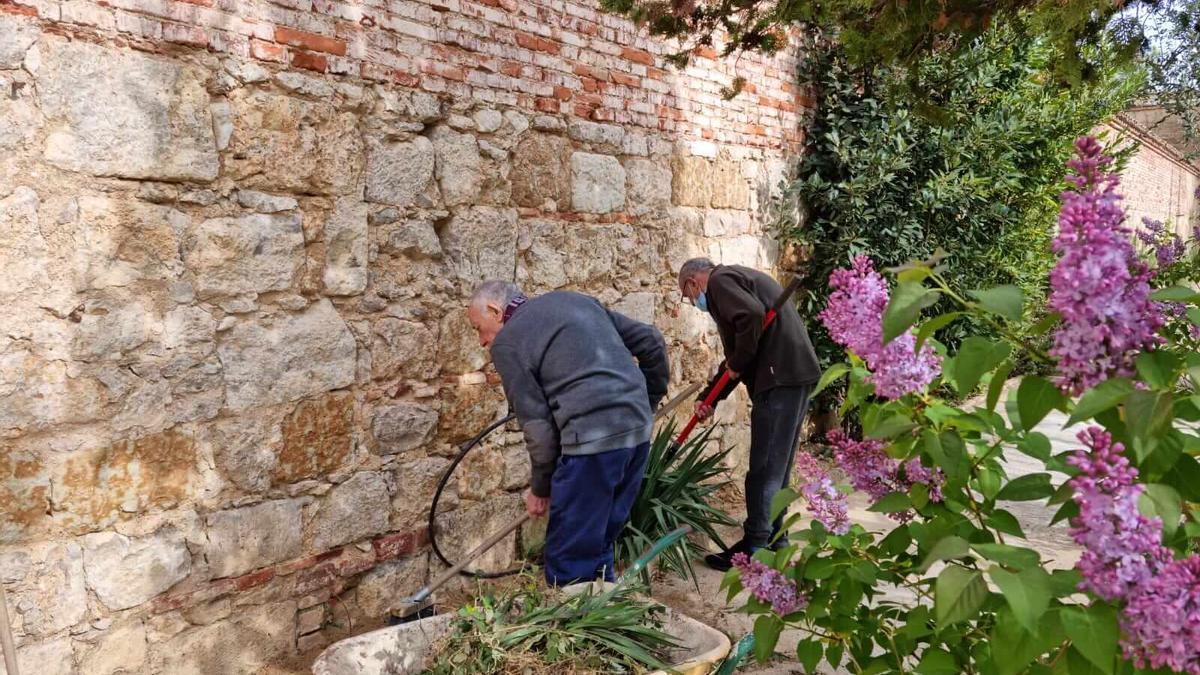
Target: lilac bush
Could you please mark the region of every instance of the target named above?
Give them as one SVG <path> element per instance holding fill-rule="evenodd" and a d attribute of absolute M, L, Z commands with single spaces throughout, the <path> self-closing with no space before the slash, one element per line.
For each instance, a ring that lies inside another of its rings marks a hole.
<path fill-rule="evenodd" d="M 838 490 L 828 472 L 810 452 L 797 452 L 794 469 L 800 486 L 800 492 L 806 503 L 807 509 L 815 520 L 821 522 L 826 529 L 835 534 L 844 534 L 849 531 L 848 503 L 847 496 Z"/>

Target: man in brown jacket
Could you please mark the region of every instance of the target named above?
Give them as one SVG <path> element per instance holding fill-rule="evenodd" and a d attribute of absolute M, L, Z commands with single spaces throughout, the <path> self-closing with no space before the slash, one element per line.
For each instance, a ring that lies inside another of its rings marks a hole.
<path fill-rule="evenodd" d="M 763 317 L 784 289 L 766 273 L 738 265 L 717 265 L 707 258 L 694 258 L 684 263 L 679 272 L 679 287 L 683 296 L 700 310 L 708 312 L 716 322 L 726 357 L 722 365 L 730 368 L 732 377 L 744 383 L 751 397 L 751 441 L 748 471 L 745 480 L 746 517 L 743 538 L 727 550 L 706 556 L 706 563 L 716 570 L 728 570 L 734 553 L 750 553 L 769 545 L 776 548 L 786 542 L 775 538 L 782 524 L 782 515 L 771 523 L 770 506 L 775 494 L 788 483 L 802 422 L 808 408 L 810 393 L 822 374 L 806 329 L 793 303 L 785 303 L 768 329 L 762 330 Z M 703 391 L 695 410 L 702 420 L 712 416 L 713 409 L 702 404 L 708 390 Z M 727 397 L 733 387 L 728 385 L 717 400 Z"/>

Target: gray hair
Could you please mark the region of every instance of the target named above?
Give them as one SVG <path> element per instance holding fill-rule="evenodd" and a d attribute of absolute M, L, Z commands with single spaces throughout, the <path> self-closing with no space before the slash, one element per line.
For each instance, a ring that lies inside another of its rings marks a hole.
<path fill-rule="evenodd" d="M 513 283 L 499 280 L 488 280 L 477 286 L 473 292 L 470 301 L 470 305 L 493 303 L 501 307 L 506 307 L 513 299 L 522 294 L 520 287 Z"/>
<path fill-rule="evenodd" d="M 703 257 L 698 257 L 687 260 L 681 267 L 678 276 L 680 283 L 713 269 L 716 265 L 709 258 Z"/>

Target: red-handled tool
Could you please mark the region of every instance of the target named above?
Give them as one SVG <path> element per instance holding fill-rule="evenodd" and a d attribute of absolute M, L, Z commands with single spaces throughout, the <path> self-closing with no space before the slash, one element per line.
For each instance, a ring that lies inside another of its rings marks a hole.
<path fill-rule="evenodd" d="M 800 276 L 794 276 L 775 302 L 768 310 L 764 317 L 762 326 L 764 333 L 774 321 L 779 310 L 790 298 L 798 288 L 800 284 Z M 703 406 L 712 407 L 722 392 L 732 379 L 729 368 L 725 366 L 722 370 L 721 376 L 709 391 L 703 401 Z M 683 444 L 700 420 L 699 416 L 694 413 L 685 427 L 681 430 L 674 442 L 678 447 Z"/>

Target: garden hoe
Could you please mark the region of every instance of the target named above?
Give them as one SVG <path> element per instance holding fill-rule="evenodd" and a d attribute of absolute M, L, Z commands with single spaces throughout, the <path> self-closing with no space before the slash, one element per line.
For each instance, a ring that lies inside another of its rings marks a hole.
<path fill-rule="evenodd" d="M 403 600 L 398 608 L 394 610 L 389 621 L 391 625 L 407 623 L 435 615 L 431 596 L 434 591 L 459 574 L 471 563 L 528 521 L 531 517 L 524 511 L 519 517 L 491 536 L 438 576 L 411 596 Z M 698 383 L 689 387 L 660 408 L 654 415 L 655 422 L 665 416 L 681 403 L 691 397 L 702 386 Z M 479 442 L 483 433 L 468 444 L 468 448 Z M 493 425 L 489 431 L 497 425 Z"/>

